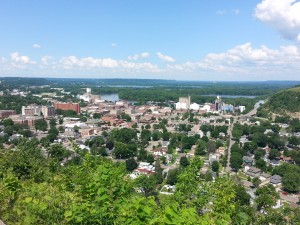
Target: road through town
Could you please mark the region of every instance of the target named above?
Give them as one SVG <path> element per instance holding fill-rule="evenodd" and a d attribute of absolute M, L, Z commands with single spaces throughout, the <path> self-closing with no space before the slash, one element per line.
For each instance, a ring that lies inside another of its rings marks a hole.
<path fill-rule="evenodd" d="M 233 121 L 228 128 L 228 131 L 227 132 L 229 137 L 229 141 L 228 152 L 227 157 L 228 155 L 226 170 L 227 172 L 231 172 L 230 160 L 231 156 L 231 149 L 232 145 L 236 142 L 232 140 L 232 132 L 234 125 L 236 122 L 237 121 L 235 117 L 233 120 Z"/>

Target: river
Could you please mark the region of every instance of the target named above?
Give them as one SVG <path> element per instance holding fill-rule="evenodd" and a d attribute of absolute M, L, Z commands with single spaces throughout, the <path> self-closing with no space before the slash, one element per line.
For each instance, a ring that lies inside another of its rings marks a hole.
<path fill-rule="evenodd" d="M 119 99 L 119 95 L 118 93 L 114 93 L 112 94 L 104 94 L 100 95 L 101 100 L 104 100 L 113 102 L 121 100 Z"/>

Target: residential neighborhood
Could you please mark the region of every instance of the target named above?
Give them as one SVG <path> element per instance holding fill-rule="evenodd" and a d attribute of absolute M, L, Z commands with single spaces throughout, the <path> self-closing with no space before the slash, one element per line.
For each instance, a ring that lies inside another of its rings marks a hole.
<path fill-rule="evenodd" d="M 77 154 L 74 150 L 74 144 L 84 151 L 110 158 L 115 161 L 127 161 L 131 159 L 134 165 L 129 176 L 133 180 L 142 175 L 148 176 L 156 173 L 155 165 L 157 161 L 163 177 L 168 177 L 169 172 L 187 164 L 196 156 L 201 158 L 204 162 L 199 175 L 207 180 L 214 180 L 219 176 L 239 176 L 251 197 L 255 188 L 269 184 L 273 185 L 283 201 L 294 206 L 298 201 L 298 196 L 294 195 L 287 196 L 283 190 L 282 183 L 282 175 L 272 174 L 276 167 L 286 164 L 294 165 L 296 159 L 289 154 L 297 145 L 292 145 L 288 140 L 292 137 L 299 141 L 300 133 L 292 133 L 288 130 L 289 125 L 285 123 L 268 123 L 261 119 L 253 116 L 252 111 L 256 111 L 259 105 L 247 114 L 240 114 L 245 110 L 245 106 L 234 106 L 224 103 L 218 95 L 215 102 L 201 105 L 192 102 L 191 97 L 180 97 L 178 103 L 171 103 L 167 106 L 160 106 L 152 102 L 144 105 L 136 105 L 132 102 L 120 100 L 114 102 L 101 99 L 101 96 L 92 94 L 92 88 L 86 88 L 86 93 L 73 97 L 73 102 L 69 101 L 65 102 L 58 101 L 54 92 L 36 95 L 36 97 L 46 100 L 46 105 L 31 104 L 22 106 L 20 114 L 17 114 L 15 110 L 0 110 L 0 114 L 3 121 L 0 134 L 4 148 L 10 148 L 24 137 L 35 138 L 44 143 L 52 145 L 59 144 L 71 152 L 71 156 L 63 160 L 62 165 Z M 282 142 L 273 143 L 271 147 L 265 142 L 254 141 L 255 129 L 259 129 L 266 137 L 276 135 Z M 112 136 L 125 135 L 130 129 L 134 132 L 131 140 L 119 142 Z M 29 94 L 14 89 L 12 94 L 25 96 Z M 55 88 L 63 95 L 70 95 L 62 88 Z M 11 129 L 18 124 L 19 130 Z M 176 187 L 171 185 L 171 190 Z M 285 148 L 284 153 L 281 148 Z"/>

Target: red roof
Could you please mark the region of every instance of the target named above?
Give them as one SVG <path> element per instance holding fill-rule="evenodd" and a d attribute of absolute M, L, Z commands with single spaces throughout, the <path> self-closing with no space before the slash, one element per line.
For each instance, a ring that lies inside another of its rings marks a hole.
<path fill-rule="evenodd" d="M 150 170 L 142 168 L 137 168 L 136 171 L 139 171 L 141 173 L 146 173 L 148 174 L 155 173 Z"/>

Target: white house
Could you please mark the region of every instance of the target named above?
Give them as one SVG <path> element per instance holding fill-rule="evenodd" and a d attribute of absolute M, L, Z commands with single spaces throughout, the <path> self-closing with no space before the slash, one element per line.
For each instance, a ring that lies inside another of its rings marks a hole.
<path fill-rule="evenodd" d="M 245 111 L 245 106 L 239 106 L 239 109 L 241 113 L 244 111 Z"/>

